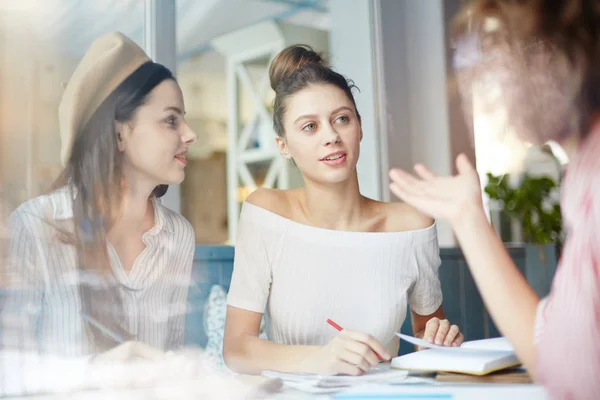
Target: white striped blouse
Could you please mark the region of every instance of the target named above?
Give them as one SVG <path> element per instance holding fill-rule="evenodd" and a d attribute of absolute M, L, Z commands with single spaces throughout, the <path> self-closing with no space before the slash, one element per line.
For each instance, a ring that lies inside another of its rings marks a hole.
<path fill-rule="evenodd" d="M 33 351 L 43 354 L 59 354 L 63 356 L 81 356 L 93 353 L 92 342 L 81 313 L 82 306 L 78 292 L 75 247 L 59 241 L 55 226 L 72 224 L 72 200 L 66 187 L 49 194 L 35 198 L 22 205 L 10 215 L 11 237 L 5 279 L 0 288 L 5 291 L 0 308 L 0 329 L 3 350 Z M 146 247 L 138 257 L 129 273 L 124 270 L 116 253 L 108 242 L 108 251 L 111 267 L 118 282 L 125 315 L 125 327 L 134 339 L 164 350 L 183 346 L 185 314 L 193 259 L 195 240 L 193 228 L 185 218 L 162 205 L 159 199 L 154 199 L 155 225 L 142 236 Z"/>

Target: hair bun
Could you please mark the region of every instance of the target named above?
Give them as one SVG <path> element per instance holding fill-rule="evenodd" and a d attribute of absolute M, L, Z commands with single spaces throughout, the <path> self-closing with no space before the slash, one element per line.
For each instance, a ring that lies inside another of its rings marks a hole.
<path fill-rule="evenodd" d="M 279 84 L 291 76 L 297 71 L 308 64 L 316 64 L 323 67 L 327 66 L 321 54 L 317 53 L 309 45 L 292 45 L 282 50 L 272 61 L 269 69 L 270 83 L 273 90 L 277 90 Z"/>

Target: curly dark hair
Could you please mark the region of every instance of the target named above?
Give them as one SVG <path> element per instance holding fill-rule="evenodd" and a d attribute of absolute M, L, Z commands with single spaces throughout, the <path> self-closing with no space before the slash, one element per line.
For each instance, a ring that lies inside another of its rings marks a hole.
<path fill-rule="evenodd" d="M 490 74 L 502 85 L 502 97 L 507 106 L 508 115 L 523 127 L 535 130 L 542 140 L 558 139 L 576 133 L 584 137 L 589 131 L 592 118 L 600 109 L 600 0 L 475 0 L 468 3 L 456 18 L 452 27 L 452 34 L 456 50 L 457 76 L 464 82 L 472 83 Z"/>

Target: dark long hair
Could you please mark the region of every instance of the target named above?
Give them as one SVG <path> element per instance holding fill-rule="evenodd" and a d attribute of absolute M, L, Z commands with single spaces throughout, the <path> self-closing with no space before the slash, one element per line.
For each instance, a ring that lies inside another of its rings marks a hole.
<path fill-rule="evenodd" d="M 98 328 L 99 324 L 127 340 L 132 338 L 123 326 L 123 308 L 118 283 L 112 271 L 107 249 L 107 233 L 119 214 L 122 201 L 122 177 L 123 155 L 118 149 L 117 122 L 126 123 L 132 120 L 138 108 L 146 102 L 151 91 L 162 82 L 174 78 L 171 72 L 162 65 L 150 61 L 141 66 L 115 89 L 100 106 L 87 123 L 75 136 L 71 155 L 64 170 L 52 186 L 52 190 L 67 186 L 73 201 L 73 229 L 61 233 L 64 240 L 76 247 L 77 262 L 79 277 L 78 287 L 82 305 L 82 315 L 87 322 L 97 353 L 115 346 L 115 340 Z M 153 191 L 152 196 L 160 197 L 166 193 L 168 185 L 159 185 Z"/>
<path fill-rule="evenodd" d="M 548 133 L 556 130 L 564 135 L 575 132 L 584 137 L 590 129 L 596 115 L 600 109 L 600 0 L 475 0 L 468 3 L 454 21 L 452 32 L 455 40 L 474 34 L 479 38 L 483 55 L 496 54 L 503 49 L 509 54 L 514 54 L 523 66 L 523 71 L 527 76 L 525 90 L 535 93 L 531 88 L 544 94 L 531 97 L 542 105 L 540 113 L 531 118 L 541 121 L 537 130 L 543 141 L 560 139 Z M 549 82 L 541 81 L 536 71 L 531 69 L 531 57 L 536 53 L 535 48 L 542 49 L 553 56 L 542 67 L 546 75 L 550 71 L 561 77 Z M 547 95 L 553 85 L 561 87 L 559 93 L 569 102 L 571 117 L 554 112 L 556 99 Z M 523 114 L 527 110 L 533 109 L 536 104 L 516 103 L 517 114 Z M 479 69 L 484 71 L 498 62 L 492 58 L 489 63 L 483 63 Z M 478 67 L 464 68 L 468 74 L 475 75 L 479 73 Z M 486 28 L 486 22 L 493 20 L 498 24 L 496 29 Z M 554 130 L 552 124 L 547 123 L 543 126 L 543 121 L 548 121 L 559 127 Z M 565 67 L 565 76 L 560 75 L 560 67 Z M 538 78 L 538 85 L 542 88 L 536 88 L 536 82 L 534 78 Z M 543 104 L 547 97 L 549 105 Z"/>

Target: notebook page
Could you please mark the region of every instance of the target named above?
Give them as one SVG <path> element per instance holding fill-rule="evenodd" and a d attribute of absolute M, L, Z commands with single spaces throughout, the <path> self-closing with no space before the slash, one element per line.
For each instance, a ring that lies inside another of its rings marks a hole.
<path fill-rule="evenodd" d="M 495 352 L 500 351 L 514 353 L 514 350 L 506 338 L 498 338 L 481 340 L 466 342 L 459 347 L 452 347 L 436 345 L 425 340 L 402 334 L 396 333 L 400 338 L 408 342 L 421 347 L 459 353 L 477 353 L 483 351 L 491 351 Z"/>
<path fill-rule="evenodd" d="M 427 370 L 446 371 L 464 373 L 481 374 L 487 371 L 517 364 L 518 362 L 514 354 L 507 352 L 482 351 L 465 353 L 451 352 L 434 349 L 412 353 L 392 359 L 391 367 L 395 368 L 406 369 Z"/>
<path fill-rule="evenodd" d="M 503 337 L 498 337 L 500 338 L 495 338 L 479 340 L 464 342 L 461 347 L 464 348 L 469 348 L 486 350 L 503 351 L 514 352 L 514 348 L 507 338 Z"/>

